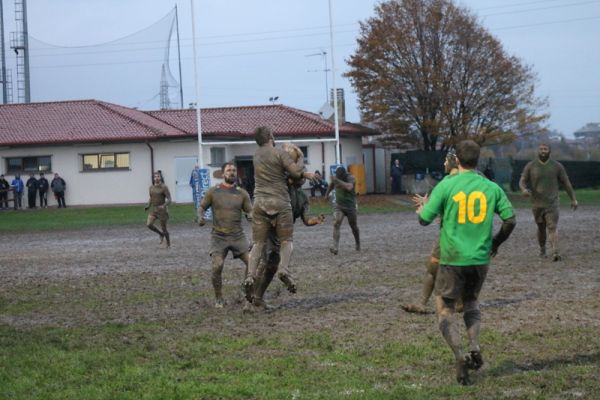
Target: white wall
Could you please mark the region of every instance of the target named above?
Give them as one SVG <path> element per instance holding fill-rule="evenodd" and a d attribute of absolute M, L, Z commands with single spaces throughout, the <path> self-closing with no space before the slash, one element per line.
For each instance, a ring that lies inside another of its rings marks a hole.
<path fill-rule="evenodd" d="M 149 147 L 143 143 L 125 143 L 121 144 L 29 147 L 0 149 L 0 172 L 5 174 L 5 178 L 10 182 L 14 176 L 6 173 L 6 157 L 52 156 L 52 171 L 45 174 L 50 182 L 55 171 L 68 183 L 65 198 L 67 205 L 133 204 L 148 202 L 148 189 L 151 184 L 151 164 Z M 175 158 L 180 157 L 197 157 L 198 145 L 194 139 L 179 141 L 150 143 L 154 151 L 154 170 L 162 170 L 165 182 L 169 187 L 175 200 Z M 83 171 L 81 154 L 102 152 L 130 152 L 130 170 Z M 361 139 L 357 138 L 342 138 L 342 163 L 362 163 Z M 317 169 L 321 170 L 323 164 L 321 143 L 301 143 L 308 146 L 308 157 L 307 170 L 313 172 Z M 226 149 L 225 160 L 231 160 L 238 156 L 253 156 L 257 145 L 228 145 Z M 326 142 L 324 166 L 327 174 L 330 165 L 335 163 L 335 142 Z M 210 163 L 210 146 L 204 146 L 203 156 L 206 166 Z M 48 195 L 49 205 L 57 205 L 52 195 Z M 25 183 L 29 175 L 22 172 L 21 176 Z M 220 181 L 212 178 L 211 185 Z M 208 167 L 213 171 L 221 167 Z"/>

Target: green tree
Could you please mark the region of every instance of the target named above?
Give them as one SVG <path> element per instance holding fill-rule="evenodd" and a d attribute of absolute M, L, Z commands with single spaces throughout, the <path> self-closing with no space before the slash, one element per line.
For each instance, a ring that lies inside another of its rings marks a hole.
<path fill-rule="evenodd" d="M 356 53 L 349 58 L 350 71 L 346 73 L 359 95 L 359 105 L 364 119 L 377 125 L 386 135 L 387 141 L 418 143 L 425 150 L 443 149 L 464 138 L 471 138 L 482 144 L 509 142 L 519 135 L 535 133 L 548 116 L 540 112 L 546 105 L 546 101 L 535 97 L 536 76 L 530 67 L 525 65 L 517 58 L 506 53 L 500 43 L 482 26 L 468 9 L 457 6 L 450 0 L 387 0 L 375 6 L 375 16 L 362 23 Z"/>

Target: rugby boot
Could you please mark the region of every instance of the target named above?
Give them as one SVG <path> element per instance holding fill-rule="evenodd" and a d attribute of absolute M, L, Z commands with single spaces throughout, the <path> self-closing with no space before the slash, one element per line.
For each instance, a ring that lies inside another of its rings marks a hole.
<path fill-rule="evenodd" d="M 219 299 L 221 298 L 217 299 L 216 299 L 214 307 L 218 309 L 222 309 L 224 307 L 224 303 L 223 299 Z"/>
<path fill-rule="evenodd" d="M 544 247 L 540 248 L 540 250 L 539 257 L 542 258 L 546 258 L 547 256 L 546 252 L 546 248 Z"/>
<path fill-rule="evenodd" d="M 405 311 L 410 313 L 425 314 L 431 314 L 432 312 L 428 310 L 427 309 L 426 307 L 420 304 L 416 304 L 412 303 L 414 304 L 409 304 L 401 305 L 401 308 Z"/>
<path fill-rule="evenodd" d="M 554 262 L 561 261 L 562 259 L 562 258 L 558 252 L 556 252 L 553 254 L 552 261 Z"/>
<path fill-rule="evenodd" d="M 467 366 L 466 359 L 464 356 L 463 358 L 456 360 L 455 366 L 456 370 L 456 378 L 458 383 L 465 386 L 472 385 L 472 381 L 470 380 Z"/>
<path fill-rule="evenodd" d="M 244 281 L 242 284 L 242 288 L 244 292 L 247 302 L 250 303 L 252 302 L 254 295 L 254 279 L 252 276 L 248 276 Z"/>
<path fill-rule="evenodd" d="M 360 241 L 357 241 L 355 245 L 355 250 L 359 252 L 361 251 L 361 248 Z"/>
<path fill-rule="evenodd" d="M 160 239 L 160 243 L 158 244 L 162 245 L 164 241 L 165 237 L 163 233 L 159 233 Z"/>
<path fill-rule="evenodd" d="M 295 282 L 293 280 L 290 275 L 283 273 L 279 273 L 278 276 L 280 280 L 284 283 L 288 291 L 293 294 L 296 293 L 297 289 Z"/>
<path fill-rule="evenodd" d="M 255 297 L 257 298 L 254 298 L 253 303 L 252 303 L 255 308 L 261 311 L 267 311 L 272 309 L 271 305 L 270 307 L 262 298 Z"/>
<path fill-rule="evenodd" d="M 467 368 L 470 369 L 474 370 L 478 370 L 483 366 L 484 362 L 481 354 L 480 351 L 470 351 L 470 353 L 465 356 L 465 360 Z"/>
<path fill-rule="evenodd" d="M 329 251 L 330 249 L 330 251 L 333 255 L 337 255 L 338 253 L 338 248 L 334 247 L 330 247 Z"/>
<path fill-rule="evenodd" d="M 170 242 L 170 236 L 168 231 L 165 231 L 164 233 L 164 237 L 166 241 L 166 248 L 170 248 L 171 243 Z"/>

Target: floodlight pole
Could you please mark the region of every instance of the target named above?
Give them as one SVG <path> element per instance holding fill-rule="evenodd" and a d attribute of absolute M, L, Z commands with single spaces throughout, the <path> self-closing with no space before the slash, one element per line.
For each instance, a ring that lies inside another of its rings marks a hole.
<path fill-rule="evenodd" d="M 194 0 L 190 0 L 191 9 L 192 27 L 193 35 L 192 33 L 193 47 L 194 83 L 195 83 L 196 109 L 197 130 L 198 142 L 198 164 L 201 169 L 204 165 L 203 160 L 202 138 L 201 115 L 199 99 L 199 90 L 197 66 L 196 36 L 195 20 L 194 5 Z"/>
<path fill-rule="evenodd" d="M 329 6 L 329 15 L 330 37 L 330 44 L 331 48 L 330 52 L 331 56 L 332 85 L 334 108 L 334 116 L 335 134 L 336 144 L 335 148 L 336 164 L 341 164 L 340 153 L 339 128 L 338 104 L 337 97 L 337 93 L 335 81 L 335 72 L 334 49 L 333 20 L 332 15 L 332 0 L 328 0 Z"/>

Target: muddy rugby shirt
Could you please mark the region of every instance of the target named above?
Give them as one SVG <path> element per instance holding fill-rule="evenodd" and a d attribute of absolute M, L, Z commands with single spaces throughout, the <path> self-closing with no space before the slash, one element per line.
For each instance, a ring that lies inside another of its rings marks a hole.
<path fill-rule="evenodd" d="M 239 187 L 220 184 L 209 189 L 201 202 L 200 207 L 205 210 L 212 206 L 213 212 L 213 233 L 224 235 L 239 236 L 244 234 L 241 223 L 242 221 L 242 211 L 250 216 L 252 210 L 251 201 L 247 191 Z"/>
<path fill-rule="evenodd" d="M 429 200 L 420 213 L 420 218 L 430 224 L 438 214 L 442 214 L 443 222 L 440 235 L 441 256 L 439 264 L 453 266 L 472 266 L 489 264 L 492 241 L 493 219 L 495 213 L 505 220 L 513 216 L 513 208 L 504 191 L 495 183 L 473 171 L 468 171 L 455 175 L 446 177 L 435 187 L 430 196 Z"/>

